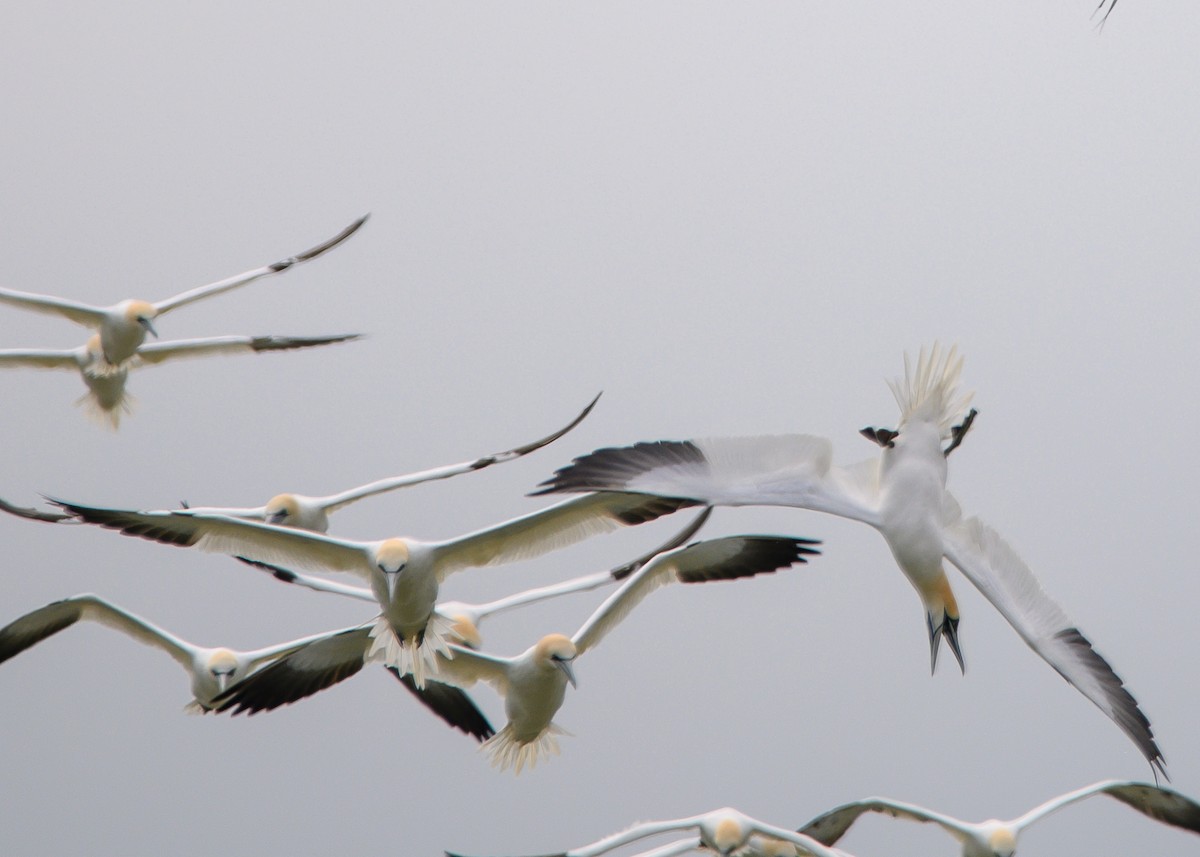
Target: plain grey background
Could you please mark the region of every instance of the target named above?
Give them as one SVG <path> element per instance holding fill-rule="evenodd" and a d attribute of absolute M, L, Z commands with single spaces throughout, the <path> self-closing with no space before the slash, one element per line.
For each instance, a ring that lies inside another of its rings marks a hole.
<path fill-rule="evenodd" d="M 884 383 L 922 343 L 959 343 L 980 418 L 949 470 L 961 504 L 1001 531 L 1144 705 L 1179 790 L 1200 797 L 1196 477 L 1200 77 L 1200 19 L 1191 3 L 1123 0 L 1100 33 L 1089 1 L 842 3 L 569 3 L 293 4 L 10 4 L 3 11 L 2 286 L 101 303 L 163 297 L 303 250 L 369 210 L 373 218 L 347 245 L 300 269 L 161 318 L 162 337 L 365 331 L 366 341 L 308 353 L 224 358 L 147 369 L 129 380 L 140 406 L 116 435 L 89 423 L 72 403 L 84 388 L 70 373 L 0 373 L 5 437 L 0 497 L 31 504 L 40 492 L 110 506 L 257 505 L 281 490 L 323 493 L 496 450 L 549 432 L 604 389 L 597 411 L 569 437 L 520 463 L 362 503 L 337 515 L 330 532 L 352 538 L 449 537 L 540 507 L 524 495 L 556 467 L 597 446 L 662 438 L 799 431 L 829 436 L 842 464 L 876 454 L 857 429 L 895 423 L 897 410 Z M 1041 662 L 956 571 L 967 676 L 947 657 L 931 679 L 922 608 L 879 537 L 862 526 L 797 510 L 719 510 L 705 533 L 771 532 L 824 538 L 825 556 L 765 580 L 657 592 L 585 660 L 557 722 L 571 732 L 560 757 L 518 777 L 491 770 L 472 742 L 425 714 L 380 667 L 302 704 L 255 718 L 185 717 L 189 683 L 170 659 L 101 627 L 75 627 L 0 667 L 0 849 L 9 854 L 537 854 L 581 845 L 640 820 L 688 815 L 727 805 L 787 827 L 847 800 L 883 793 L 974 820 L 1015 815 L 1051 796 L 1105 777 L 1149 779 L 1150 769 L 1120 730 Z M 281 586 L 226 559 L 75 528 L 1 519 L 3 621 L 61 597 L 94 590 L 200 644 L 256 647 L 368 618 L 364 605 Z M 1197 841 L 1099 798 L 1040 823 L 1022 841 L 1022 855 L 1192 853 Z M 475 601 L 621 563 L 685 523 L 676 519 L 593 540 L 534 563 L 460 573 L 445 595 Z M 490 649 L 514 655 L 548 631 L 572 632 L 602 597 L 594 593 L 497 619 L 484 629 Z M 873 818 L 842 841 L 859 857 L 956 853 L 941 831 Z M 3 308 L 2 347 L 74 347 L 88 335 L 68 322 Z M 499 727 L 501 702 L 484 687 L 474 694 Z"/>

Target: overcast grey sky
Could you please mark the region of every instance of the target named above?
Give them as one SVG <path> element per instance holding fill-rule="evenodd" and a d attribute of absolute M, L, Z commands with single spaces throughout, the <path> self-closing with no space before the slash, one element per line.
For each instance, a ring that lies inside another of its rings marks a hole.
<path fill-rule="evenodd" d="M 934 340 L 959 343 L 980 418 L 950 466 L 950 490 L 1006 537 L 1143 704 L 1179 790 L 1200 797 L 1196 478 L 1200 78 L 1200 16 L 1191 3 L 1124 0 L 1098 34 L 1089 1 L 566 4 L 562 3 L 304 4 L 8 4 L 4 9 L 0 286 L 100 303 L 166 296 L 303 250 L 370 210 L 372 220 L 344 246 L 303 268 L 161 318 L 162 337 L 367 332 L 366 341 L 306 353 L 221 358 L 149 369 L 130 377 L 139 408 L 116 435 L 90 424 L 72 403 L 84 390 L 70 373 L 0 373 L 6 438 L 0 497 L 32 504 L 39 492 L 109 506 L 256 505 L 282 490 L 322 493 L 495 450 L 551 431 L 604 389 L 595 413 L 569 437 L 522 462 L 359 504 L 339 514 L 330 531 L 351 538 L 448 537 L 540 507 L 524 495 L 562 463 L 597 446 L 662 438 L 799 431 L 831 437 L 839 463 L 876 453 L 856 430 L 897 419 L 884 379 L 902 372 L 902 355 Z M 823 558 L 764 580 L 659 591 L 578 666 L 579 684 L 555 719 L 570 732 L 560 757 L 518 777 L 493 771 L 473 743 L 429 716 L 379 667 L 300 705 L 253 718 L 185 717 L 189 681 L 168 658 L 101 627 L 76 627 L 1 666 L 0 851 L 33 854 L 536 854 L 581 845 L 640 820 L 688 815 L 727 805 L 787 827 L 850 799 L 881 793 L 971 819 L 1015 815 L 1048 797 L 1105 777 L 1149 778 L 1149 768 L 1118 728 L 1042 663 L 956 571 L 967 676 L 947 657 L 931 679 L 922 607 L 880 538 L 863 526 L 797 510 L 717 510 L 706 535 L 761 532 L 824 538 Z M 362 604 L 285 588 L 221 557 L 5 517 L 0 622 L 76 592 L 95 591 L 200 644 L 256 647 L 369 618 Z M 1191 853 L 1197 841 L 1100 798 L 1045 820 L 1022 840 L 1022 855 Z M 537 562 L 456 574 L 443 592 L 475 601 L 624 562 L 684 523 L 674 520 L 596 539 Z M 499 618 L 485 628 L 489 649 L 515 655 L 548 631 L 572 632 L 601 598 L 597 593 Z M 939 831 L 872 818 L 842 841 L 858 857 L 956 853 Z M 74 347 L 88 335 L 68 322 L 2 308 L 0 347 Z M 474 695 L 499 727 L 500 700 L 485 687 Z"/>

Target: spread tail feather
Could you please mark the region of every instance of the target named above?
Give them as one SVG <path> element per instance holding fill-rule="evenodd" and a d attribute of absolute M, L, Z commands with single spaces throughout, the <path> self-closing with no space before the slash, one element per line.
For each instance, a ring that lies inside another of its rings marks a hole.
<path fill-rule="evenodd" d="M 561 753 L 556 736 L 570 734 L 552 722 L 535 739 L 528 742 L 518 742 L 514 737 L 511 723 L 507 724 L 497 733 L 481 745 L 480 749 L 489 755 L 492 766 L 502 770 L 512 768 L 517 775 L 527 766 L 532 769 L 540 759 Z"/>
<path fill-rule="evenodd" d="M 973 393 L 959 393 L 958 384 L 963 362 L 955 346 L 944 352 L 936 342 L 931 349 L 922 348 L 914 371 L 909 354 L 905 356 L 905 377 L 888 382 L 901 412 L 901 424 L 912 419 L 921 419 L 937 424 L 944 440 L 951 439 L 953 425 L 970 403 Z"/>

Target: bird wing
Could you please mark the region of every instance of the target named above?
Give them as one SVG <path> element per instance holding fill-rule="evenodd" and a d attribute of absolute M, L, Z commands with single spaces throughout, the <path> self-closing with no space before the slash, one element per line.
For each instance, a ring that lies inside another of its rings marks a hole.
<path fill-rule="evenodd" d="M 1152 766 L 1165 774 L 1163 757 L 1154 739 L 1149 721 L 1109 664 L 1045 593 L 1030 570 L 1010 546 L 993 530 L 975 518 L 952 522 L 942 529 L 945 554 L 1000 612 L 1028 645 L 1052 666 L 1068 682 L 1104 711 L 1135 743 Z"/>
<path fill-rule="evenodd" d="M 675 857 L 701 848 L 703 844 L 699 836 L 693 836 L 657 847 L 653 849 L 634 855 L 634 857 Z"/>
<path fill-rule="evenodd" d="M 134 366 L 155 365 L 177 358 L 196 357 L 218 354 L 249 353 L 296 349 L 351 341 L 359 338 L 360 334 L 337 335 L 305 337 L 263 336 L 223 336 L 153 343 L 141 346 L 130 361 Z"/>
<path fill-rule="evenodd" d="M 535 441 L 504 451 L 459 463 L 375 481 L 346 491 L 323 498 L 319 501 L 324 505 L 326 513 L 331 513 L 359 499 L 422 483 L 446 478 L 486 468 L 494 464 L 508 462 L 533 452 L 555 441 L 576 427 L 591 411 L 599 398 L 599 393 L 569 424 L 546 436 Z"/>
<path fill-rule="evenodd" d="M 99 326 L 105 317 L 105 309 L 103 308 L 62 298 L 4 289 L 0 289 L 0 303 L 4 303 L 40 313 L 61 316 L 81 325 L 94 328 Z"/>
<path fill-rule="evenodd" d="M 826 846 L 833 846 L 861 815 L 868 812 L 875 812 L 902 819 L 923 823 L 930 822 L 938 824 L 960 841 L 973 833 L 972 829 L 959 820 L 915 805 L 892 800 L 888 798 L 873 797 L 840 806 L 815 818 L 798 831 L 801 835 L 806 836 Z"/>
<path fill-rule="evenodd" d="M 34 520 L 55 523 L 66 521 L 70 523 L 75 523 L 73 516 L 69 514 L 42 511 L 32 507 L 19 507 L 0 498 L 0 510 L 16 516 Z"/>
<path fill-rule="evenodd" d="M 515 607 L 540 601 L 561 595 L 591 590 L 626 578 L 658 555 L 682 545 L 700 529 L 711 514 L 712 507 L 705 507 L 687 526 L 664 543 L 638 558 L 608 571 L 577 577 L 561 583 L 534 588 L 487 603 L 474 605 L 452 604 L 457 611 L 470 613 L 477 625 L 483 618 Z M 444 611 L 439 604 L 439 611 L 447 613 L 454 613 L 451 604 L 447 604 Z"/>
<path fill-rule="evenodd" d="M 1200 833 L 1200 805 L 1183 795 L 1172 790 L 1142 782 L 1109 780 L 1099 782 L 1054 798 L 1031 810 L 1012 822 L 1014 826 L 1020 829 L 1065 806 L 1096 794 L 1107 794 L 1121 801 L 1147 816 L 1163 823 Z"/>
<path fill-rule="evenodd" d="M 638 824 L 586 846 L 539 857 L 596 857 L 641 839 L 669 832 L 697 827 L 707 817 L 702 815 L 688 818 L 667 821 L 647 822 Z M 445 852 L 447 857 L 463 857 L 451 852 Z M 695 841 L 699 844 L 698 836 Z"/>
<path fill-rule="evenodd" d="M 645 442 L 622 448 L 603 448 L 578 458 L 546 480 L 534 494 L 613 490 L 685 498 L 711 505 L 783 505 L 823 511 L 878 526 L 879 474 L 877 458 L 846 469 L 831 464 L 832 448 L 828 440 L 808 435 L 780 435 L 774 436 L 715 438 L 686 441 Z"/>
<path fill-rule="evenodd" d="M 637 494 L 604 492 L 571 499 L 523 516 L 451 540 L 429 543 L 440 583 L 450 573 L 464 568 L 497 565 L 534 557 L 575 543 L 593 535 L 647 522 L 694 503 L 689 501 L 645 496 Z"/>
<path fill-rule="evenodd" d="M 159 648 L 171 656 L 186 669 L 190 670 L 196 647 L 144 619 L 92 594 L 83 594 L 55 602 L 26 614 L 0 630 L 0 664 L 30 647 L 83 619 L 94 621 L 115 629 L 142 643 Z"/>
<path fill-rule="evenodd" d="M 278 526 L 256 521 L 213 514 L 199 513 L 191 509 L 168 511 L 138 511 L 97 508 L 51 499 L 55 504 L 86 522 L 134 536 L 178 546 L 193 546 L 208 552 L 244 555 L 254 559 L 294 563 L 308 568 L 349 572 L 369 578 L 369 570 L 364 560 L 364 545 L 313 532 Z"/>
<path fill-rule="evenodd" d="M 806 556 L 820 553 L 810 546 L 818 543 L 811 540 L 768 536 L 734 536 L 700 542 L 659 555 L 633 575 L 594 612 L 571 639 L 580 655 L 597 643 L 652 591 L 673 580 L 685 583 L 695 583 L 733 579 L 771 572 L 793 564 L 806 562 Z"/>
<path fill-rule="evenodd" d="M 508 671 L 512 663 L 512 659 L 488 654 L 452 644 L 448 647 L 453 653 L 452 659 L 438 655 L 438 668 L 434 676 L 436 680 L 462 688 L 469 688 L 479 681 L 487 682 L 503 696 L 508 690 Z"/>
<path fill-rule="evenodd" d="M 494 735 L 495 731 L 486 717 L 478 708 L 468 694 L 460 688 L 433 680 L 427 680 L 423 688 L 419 688 L 411 674 L 403 674 L 394 667 L 386 667 L 390 672 L 427 708 L 449 725 L 483 742 Z"/>
<path fill-rule="evenodd" d="M 277 565 L 247 558 L 242 556 L 235 556 L 234 558 L 247 565 L 267 572 L 280 581 L 305 587 L 314 591 L 332 593 L 376 603 L 376 598 L 369 588 L 350 586 L 316 577 L 304 575 Z"/>
<path fill-rule="evenodd" d="M 345 629 L 320 636 L 247 677 L 214 699 L 212 705 L 217 712 L 232 710 L 233 714 L 268 711 L 313 695 L 357 674 L 364 666 L 364 656 L 370 644 L 370 626 Z"/>
<path fill-rule="evenodd" d="M 795 846 L 799 853 L 813 857 L 841 857 L 837 851 L 828 848 L 811 837 L 800 833 L 773 826 L 757 820 L 751 820 L 753 830 L 761 836 L 768 837 L 790 843 Z"/>
<path fill-rule="evenodd" d="M 696 828 L 707 818 L 706 814 L 679 819 L 647 822 L 636 824 L 625 830 L 609 836 L 587 846 L 565 852 L 561 857 L 595 857 L 641 839 L 665 833 Z"/>
<path fill-rule="evenodd" d="M 21 367 L 36 368 L 57 368 L 80 369 L 82 362 L 80 348 L 63 350 L 57 349 L 10 349 L 0 350 L 0 368 L 17 368 Z"/>
<path fill-rule="evenodd" d="M 362 226 L 370 215 L 364 215 L 332 238 L 297 255 L 257 268 L 242 273 L 229 278 L 198 287 L 157 302 L 154 305 L 160 315 L 181 306 L 228 291 L 263 277 L 283 272 L 298 264 L 315 258 L 343 242 Z"/>

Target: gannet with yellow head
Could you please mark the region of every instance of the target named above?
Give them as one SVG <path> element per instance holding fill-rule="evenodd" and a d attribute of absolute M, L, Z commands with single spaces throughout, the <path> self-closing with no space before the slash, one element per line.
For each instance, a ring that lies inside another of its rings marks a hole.
<path fill-rule="evenodd" d="M 301 337 L 279 336 L 223 336 L 163 342 L 140 346 L 130 358 L 115 366 L 108 362 L 102 350 L 101 334 L 93 334 L 83 346 L 62 350 L 40 349 L 14 349 L 0 350 L 0 368 L 28 367 L 76 369 L 89 391 L 75 403 L 85 408 L 89 417 L 114 430 L 118 429 L 122 415 L 132 413 L 134 398 L 125 391 L 129 371 L 186 358 L 220 354 L 257 353 L 305 348 L 349 341 L 359 338 L 359 334 Z"/>
<path fill-rule="evenodd" d="M 694 503 L 607 492 L 574 499 L 459 537 L 436 542 L 397 537 L 375 541 L 355 541 L 197 509 L 157 512 L 103 509 L 56 501 L 64 509 L 84 521 L 156 541 L 269 562 L 290 562 L 309 569 L 351 573 L 367 581 L 381 609 L 373 652 L 387 664 L 412 675 L 419 687 L 437 664 L 437 655 L 450 656 L 451 621 L 433 612 L 440 585 L 449 574 L 468 568 L 497 565 L 537 556 L 600 533 L 646 522 Z"/>
<path fill-rule="evenodd" d="M 867 429 L 868 436 L 881 445 L 881 456 L 846 468 L 833 465 L 830 441 L 807 435 L 713 438 L 691 441 L 659 441 L 597 450 L 558 470 L 537 493 L 611 490 L 690 500 L 710 505 L 775 505 L 817 510 L 869 524 L 882 534 L 895 560 L 922 600 L 929 636 L 932 667 L 936 667 L 939 643 L 944 637 L 963 667 L 958 635 L 959 610 L 943 566 L 944 558 L 958 568 L 992 603 L 1028 645 L 1129 735 L 1155 771 L 1165 773 L 1163 758 L 1145 714 L 1107 662 L 1043 590 L 1025 563 L 996 533 L 976 518 L 964 518 L 957 502 L 946 489 L 947 454 L 961 442 L 976 413 L 967 409 L 972 395 L 958 392 L 962 363 L 955 347 L 943 352 L 937 345 L 921 352 L 914 366 L 906 355 L 904 378 L 889 382 L 901 413 L 897 430 Z"/>
<path fill-rule="evenodd" d="M 315 641 L 278 660 L 241 683 L 217 700 L 217 710 L 254 713 L 298 701 L 359 673 L 376 639 L 377 624 L 353 631 L 330 635 L 329 639 Z M 625 579 L 660 553 L 679 547 L 694 536 L 712 512 L 706 508 L 668 541 L 636 559 L 607 571 L 578 577 L 560 583 L 531 589 L 485 603 L 439 602 L 433 612 L 448 621 L 451 639 L 460 646 L 476 650 L 482 646 L 480 627 L 484 620 L 497 613 L 567 594 L 587 591 Z M 483 740 L 495 733 L 469 703 L 448 699 L 430 700 L 413 681 L 405 685 L 450 724 Z M 376 603 L 376 595 L 371 589 L 349 586 L 309 576 L 273 564 L 240 558 L 244 563 L 265 571 L 281 581 Z"/>
<path fill-rule="evenodd" d="M 519 656 L 507 658 L 452 645 L 453 659 L 440 661 L 437 674 L 441 681 L 467 687 L 480 680 L 490 683 L 504 698 L 508 724 L 483 746 L 494 766 L 518 772 L 559 750 L 556 736 L 564 732 L 552 719 L 563 703 L 568 682 L 575 687 L 574 661 L 599 642 L 651 591 L 669 582 L 698 583 L 747 577 L 806 562 L 807 556 L 818 553 L 812 540 L 769 536 L 735 536 L 699 542 L 659 554 L 635 571 L 569 638 L 561 634 L 548 634 Z"/>
<path fill-rule="evenodd" d="M 111 627 L 144 644 L 156 647 L 170 656 L 189 673 L 194 700 L 184 709 L 193 713 L 211 710 L 214 699 L 265 664 L 328 635 L 312 635 L 288 642 L 255 650 L 238 650 L 221 647 L 211 648 L 197 646 L 126 610 L 93 594 L 87 593 L 54 602 L 27 614 L 0 629 L 0 664 L 34 645 L 81 620 L 96 622 Z"/>
<path fill-rule="evenodd" d="M 96 306 L 61 298 L 5 289 L 0 289 L 0 302 L 37 312 L 62 316 L 73 322 L 98 330 L 103 360 L 92 370 L 98 374 L 112 371 L 133 357 L 144 344 L 147 333 L 157 337 L 154 320 L 175 309 L 234 289 L 264 277 L 280 273 L 319 256 L 340 244 L 357 231 L 368 218 L 364 215 L 332 238 L 297 255 L 154 302 L 129 299 L 107 307 Z"/>
<path fill-rule="evenodd" d="M 962 857 L 1012 857 L 1016 852 L 1019 837 L 1025 828 L 1042 818 L 1064 807 L 1097 794 L 1107 794 L 1155 820 L 1196 833 L 1200 833 L 1200 804 L 1175 791 L 1146 783 L 1131 781 L 1106 780 L 1053 798 L 1015 819 L 1007 820 L 990 819 L 981 823 L 968 822 L 912 804 L 876 797 L 843 805 L 819 816 L 802 828 L 800 832 L 826 845 L 834 846 L 863 813 L 873 812 L 911 821 L 937 824 L 962 844 Z"/>
<path fill-rule="evenodd" d="M 688 848 L 702 848 L 724 857 L 773 857 L 779 855 L 786 857 L 796 853 L 816 857 L 844 857 L 836 851 L 802 834 L 762 822 L 730 807 L 725 807 L 704 814 L 671 820 L 644 822 L 585 846 L 546 857 L 598 857 L 643 839 L 677 831 L 690 831 L 696 833 L 696 838 L 669 844 L 640 856 L 645 857 L 681 853 Z M 448 851 L 446 857 L 461 857 Z M 793 846 L 791 851 L 786 850 L 786 845 Z"/>

